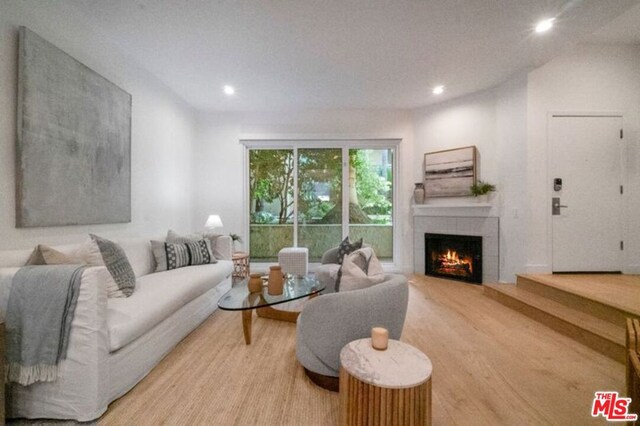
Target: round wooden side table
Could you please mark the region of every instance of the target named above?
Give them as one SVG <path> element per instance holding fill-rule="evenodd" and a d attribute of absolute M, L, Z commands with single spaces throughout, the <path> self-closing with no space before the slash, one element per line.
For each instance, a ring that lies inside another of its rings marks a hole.
<path fill-rule="evenodd" d="M 233 277 L 236 278 L 243 279 L 248 277 L 250 272 L 250 258 L 249 253 L 243 252 L 236 252 L 232 254 L 233 268 Z"/>
<path fill-rule="evenodd" d="M 340 355 L 341 366 L 340 373 L 340 425 L 400 425 L 404 424 L 431 425 L 431 383 L 432 363 L 426 355 L 414 347 L 396 340 L 389 340 L 388 349 L 383 351 L 372 348 L 370 337 L 351 342 L 342 349 Z"/>

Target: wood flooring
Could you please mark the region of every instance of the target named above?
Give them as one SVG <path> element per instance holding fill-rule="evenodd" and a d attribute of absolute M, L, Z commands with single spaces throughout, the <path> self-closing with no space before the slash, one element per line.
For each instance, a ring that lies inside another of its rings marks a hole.
<path fill-rule="evenodd" d="M 481 286 L 423 277 L 413 276 L 410 281 L 409 309 L 402 340 L 419 348 L 432 359 L 433 425 L 498 425 L 553 424 L 562 425 L 605 424 L 601 419 L 591 419 L 590 412 L 594 392 L 600 390 L 624 391 L 624 366 L 483 295 Z M 254 317 L 252 345 L 244 344 L 240 313 L 218 310 L 169 354 L 148 376 L 126 395 L 113 403 L 98 423 L 104 425 L 190 424 L 231 425 L 257 424 L 266 425 L 332 425 L 338 422 L 338 395 L 317 387 L 306 377 L 295 356 L 295 324 Z"/>

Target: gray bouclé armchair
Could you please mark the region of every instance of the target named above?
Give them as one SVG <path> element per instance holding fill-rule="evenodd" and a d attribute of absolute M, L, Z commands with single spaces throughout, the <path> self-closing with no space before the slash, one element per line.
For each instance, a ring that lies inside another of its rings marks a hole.
<path fill-rule="evenodd" d="M 390 339 L 400 339 L 407 311 L 408 297 L 408 285 L 406 276 L 394 274 L 387 274 L 383 282 L 364 289 L 325 294 L 309 300 L 297 320 L 297 336 L 296 351 L 298 359 L 313 382 L 327 389 L 337 391 L 340 365 L 339 354 L 344 345 L 354 340 L 371 336 L 371 328 L 378 326 L 388 328 Z"/>

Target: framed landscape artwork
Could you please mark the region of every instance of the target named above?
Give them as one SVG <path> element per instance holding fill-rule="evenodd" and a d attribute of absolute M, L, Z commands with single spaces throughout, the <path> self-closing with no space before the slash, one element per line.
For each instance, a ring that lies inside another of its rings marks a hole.
<path fill-rule="evenodd" d="M 467 147 L 459 148 L 428 153 L 424 154 L 424 175 L 425 197 L 429 198 L 442 197 L 449 197 L 470 196 L 470 186 L 476 183 L 476 146 L 469 146 Z"/>
<path fill-rule="evenodd" d="M 131 95 L 28 29 L 22 26 L 19 31 L 19 65 L 18 88 L 16 188 L 16 227 L 30 227 L 131 222 L 131 158 L 130 154 L 131 136 Z"/>

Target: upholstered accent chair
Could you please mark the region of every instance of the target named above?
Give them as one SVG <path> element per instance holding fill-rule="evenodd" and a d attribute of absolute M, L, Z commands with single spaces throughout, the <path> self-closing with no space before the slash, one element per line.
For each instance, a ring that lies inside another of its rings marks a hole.
<path fill-rule="evenodd" d="M 297 344 L 296 348 L 297 358 L 312 381 L 320 386 L 334 391 L 338 391 L 338 379 L 340 366 L 339 355 L 342 348 L 351 341 L 371 336 L 372 327 L 380 326 L 388 329 L 390 339 L 400 339 L 406 315 L 408 302 L 408 284 L 406 276 L 388 273 L 383 282 L 364 289 L 325 294 L 309 300 L 297 320 Z"/>

